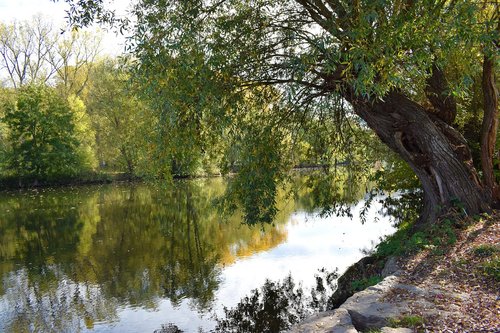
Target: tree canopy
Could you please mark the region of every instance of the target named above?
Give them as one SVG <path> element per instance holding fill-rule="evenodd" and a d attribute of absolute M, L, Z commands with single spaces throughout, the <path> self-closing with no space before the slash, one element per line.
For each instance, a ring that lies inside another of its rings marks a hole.
<path fill-rule="evenodd" d="M 499 3 L 486 1 L 443 1 L 439 0 L 413 1 L 387 0 L 373 1 L 311 0 L 193 1 L 139 0 L 131 9 L 133 20 L 121 22 L 98 1 L 66 0 L 70 4 L 69 17 L 75 26 L 84 26 L 95 21 L 117 24 L 132 33 L 128 48 L 137 61 L 135 69 L 163 116 L 161 124 L 171 120 L 179 130 L 178 119 L 187 119 L 194 138 L 203 144 L 205 133 L 224 135 L 242 118 L 255 115 L 242 103 L 249 95 L 272 91 L 261 96 L 261 109 L 267 109 L 265 120 L 272 118 L 272 126 L 291 135 L 304 126 L 304 120 L 328 118 L 338 125 L 359 116 L 361 126 L 368 126 L 392 150 L 408 163 L 419 179 L 424 190 L 424 220 L 433 219 L 445 208 L 457 202 L 470 214 L 486 211 L 497 201 L 498 187 L 493 174 L 493 153 L 495 149 L 498 94 L 495 70 L 498 61 Z M 468 113 L 484 114 L 482 128 L 474 139 L 481 148 L 481 173 L 476 171 L 469 147 L 471 143 L 464 139 L 458 124 Z M 280 178 L 263 160 L 249 178 L 258 179 L 257 174 L 270 174 L 265 191 L 273 191 L 274 182 Z M 479 79 L 482 102 L 473 109 L 470 102 L 472 87 Z M 265 123 L 259 123 L 257 132 L 264 133 Z M 347 133 L 335 145 L 346 144 Z M 332 136 L 343 127 L 337 127 L 325 136 Z M 258 142 L 270 142 L 263 135 Z M 280 152 L 281 145 L 272 144 Z M 204 127 L 197 126 L 202 118 Z M 251 147 L 256 141 L 247 140 Z"/>
<path fill-rule="evenodd" d="M 36 86 L 32 85 L 21 88 L 15 101 L 7 105 L 3 120 L 9 130 L 9 134 L 12 147 L 10 163 L 9 167 L 16 171 L 21 176 L 34 179 L 53 179 L 57 177 L 69 177 L 75 175 L 85 166 L 90 167 L 92 163 L 92 157 L 87 153 L 88 146 L 92 144 L 93 137 L 88 132 L 87 124 L 79 118 L 84 117 L 81 101 L 74 98 L 67 101 L 51 90 L 43 86 Z"/>

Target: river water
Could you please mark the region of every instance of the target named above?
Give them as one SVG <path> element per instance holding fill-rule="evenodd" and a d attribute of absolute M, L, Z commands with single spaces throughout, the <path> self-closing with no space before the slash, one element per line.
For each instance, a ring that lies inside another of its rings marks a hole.
<path fill-rule="evenodd" d="M 395 232 L 389 218 L 379 214 L 380 205 L 376 203 L 369 210 L 364 225 L 359 219 L 359 211 L 363 206 L 362 194 L 352 205 L 352 217 L 320 216 L 319 208 L 312 205 L 308 190 L 303 190 L 293 197 L 282 195 L 278 198 L 279 213 L 272 225 L 250 227 L 243 224 L 239 213 L 223 220 L 213 205 L 213 200 L 223 193 L 225 184 L 222 179 L 179 181 L 174 187 L 162 188 L 140 184 L 110 185 L 0 193 L 0 332 L 152 332 L 171 322 L 185 332 L 197 332 L 199 328 L 210 330 L 215 326 L 213 314 L 223 315 L 223 306 L 232 307 L 253 289 L 260 287 L 266 279 L 281 280 L 289 274 L 306 288 L 314 284 L 314 276 L 320 268 L 343 270 L 363 256 L 362 250 L 372 248 L 382 236 Z"/>

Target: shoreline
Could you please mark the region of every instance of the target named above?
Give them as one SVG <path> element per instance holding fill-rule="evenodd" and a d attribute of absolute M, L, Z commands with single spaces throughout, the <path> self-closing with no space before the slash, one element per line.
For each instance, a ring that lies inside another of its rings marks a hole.
<path fill-rule="evenodd" d="M 439 247 L 428 247 L 406 256 L 377 258 L 384 261 L 383 269 L 378 271 L 381 281 L 358 291 L 348 290 L 353 280 L 359 279 L 380 269 L 380 264 L 374 256 L 365 257 L 350 267 L 339 279 L 339 287 L 333 295 L 341 296 L 331 310 L 318 313 L 306 319 L 288 331 L 289 333 L 364 332 L 492 332 L 500 332 L 500 300 L 497 293 L 500 288 L 499 266 L 500 254 L 500 213 L 496 211 L 493 215 L 474 222 L 470 221 L 457 229 L 456 242 Z"/>
<path fill-rule="evenodd" d="M 44 180 L 40 181 L 34 178 L 5 177 L 0 179 L 0 192 L 4 191 L 19 190 L 25 190 L 45 188 L 56 188 L 107 184 L 125 182 L 133 183 L 138 182 L 147 182 L 148 180 L 144 177 L 132 175 L 122 172 L 96 172 L 73 177 L 62 177 L 56 180 Z M 235 175 L 238 172 L 231 172 L 226 175 L 219 174 L 179 175 L 172 176 L 173 180 L 205 179 L 229 176 Z M 320 165 L 306 165 L 302 166 L 294 166 L 289 172 L 304 172 L 319 171 L 328 166 Z"/>

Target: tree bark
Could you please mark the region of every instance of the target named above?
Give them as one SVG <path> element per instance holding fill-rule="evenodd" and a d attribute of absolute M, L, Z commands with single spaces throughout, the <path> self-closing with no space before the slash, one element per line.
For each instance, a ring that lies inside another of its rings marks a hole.
<path fill-rule="evenodd" d="M 427 97 L 435 109 L 436 116 L 446 123 L 450 125 L 454 122 L 457 114 L 456 102 L 449 92 L 449 87 L 444 71 L 435 64 L 431 68 L 432 71 L 431 76 L 427 79 L 427 83 L 425 91 Z"/>
<path fill-rule="evenodd" d="M 494 72 L 495 60 L 493 57 L 489 58 L 485 54 L 483 63 L 482 84 L 484 103 L 484 113 L 481 131 L 481 163 L 483 174 L 484 185 L 486 194 L 493 200 L 498 201 L 500 195 L 497 183 L 494 176 L 493 159 L 495 148 L 498 124 L 498 91 L 496 85 Z"/>
<path fill-rule="evenodd" d="M 354 110 L 376 133 L 384 143 L 397 153 L 408 163 L 420 180 L 424 193 L 424 208 L 420 222 L 434 221 L 446 209 L 454 205 L 460 205 L 467 214 L 476 214 L 490 210 L 489 202 L 485 198 L 481 184 L 472 163 L 468 147 L 460 133 L 440 119 L 426 112 L 424 108 L 401 93 L 393 91 L 386 96 L 384 100 L 371 103 L 356 98 L 348 99 L 353 106 Z"/>

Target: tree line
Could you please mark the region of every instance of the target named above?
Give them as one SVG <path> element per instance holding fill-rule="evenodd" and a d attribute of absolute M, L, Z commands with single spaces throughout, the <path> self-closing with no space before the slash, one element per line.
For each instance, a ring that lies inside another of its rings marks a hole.
<path fill-rule="evenodd" d="M 73 178 L 85 173 L 95 172 L 99 167 L 106 167 L 114 171 L 124 170 L 124 164 L 132 174 L 135 162 L 131 158 L 133 146 L 130 142 L 129 134 L 133 113 L 139 113 L 140 108 L 128 86 L 128 79 L 118 60 L 100 56 L 101 36 L 98 32 L 71 31 L 63 34 L 41 17 L 34 17 L 33 20 L 8 24 L 0 23 L 0 61 L 2 73 L 2 85 L 0 91 L 0 140 L 0 173 L 2 177 L 23 179 L 39 182 Z"/>

